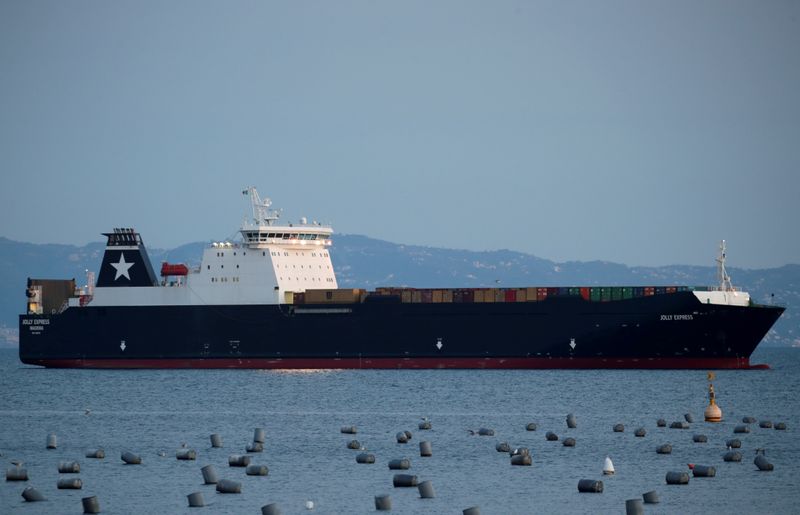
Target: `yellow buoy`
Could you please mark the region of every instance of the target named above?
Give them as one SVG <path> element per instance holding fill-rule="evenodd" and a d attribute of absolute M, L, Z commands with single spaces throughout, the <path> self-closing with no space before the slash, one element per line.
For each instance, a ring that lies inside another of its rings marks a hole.
<path fill-rule="evenodd" d="M 704 411 L 704 417 L 706 422 L 711 422 L 716 423 L 722 421 L 722 411 L 716 403 L 714 388 L 711 382 L 715 377 L 714 372 L 708 372 L 709 390 L 709 404 Z"/>

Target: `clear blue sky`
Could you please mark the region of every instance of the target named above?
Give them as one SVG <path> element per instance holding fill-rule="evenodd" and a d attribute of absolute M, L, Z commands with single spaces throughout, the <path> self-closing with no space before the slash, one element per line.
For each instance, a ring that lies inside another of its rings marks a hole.
<path fill-rule="evenodd" d="M 713 264 L 718 239 L 728 239 L 730 266 L 767 267 L 800 261 L 800 1 L 555 1 L 551 2 L 383 1 L 53 1 L 1 0 L 0 5 L 0 236 L 26 241 L 85 244 L 113 226 L 136 226 L 150 246 L 170 247 L 193 241 L 221 239 L 234 233 L 248 206 L 240 190 L 254 184 L 292 219 L 302 216 L 331 222 L 338 232 L 362 234 L 395 242 L 472 249 L 514 249 L 557 260 L 610 260 L 634 265 Z"/>

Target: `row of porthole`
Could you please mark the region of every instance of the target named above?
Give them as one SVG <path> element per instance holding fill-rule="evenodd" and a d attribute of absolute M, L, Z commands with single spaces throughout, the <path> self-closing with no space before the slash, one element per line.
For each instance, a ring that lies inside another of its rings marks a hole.
<path fill-rule="evenodd" d="M 328 282 L 333 282 L 333 278 L 325 278 L 325 281 Z M 293 278 L 297 281 L 298 281 L 302 280 L 298 277 Z M 312 282 L 317 280 L 317 279 L 312 277 L 311 280 Z M 283 276 L 279 277 L 279 280 L 284 280 Z M 292 277 L 288 277 L 287 280 L 292 280 Z M 323 279 L 319 279 L 320 283 L 322 280 Z"/>
<path fill-rule="evenodd" d="M 224 252 L 217 252 L 216 255 L 218 257 L 224 257 Z M 233 252 L 233 255 L 235 256 L 238 254 L 235 252 Z M 243 256 L 246 256 L 246 252 L 243 252 Z M 265 253 L 262 253 L 262 255 L 265 255 Z"/>
<path fill-rule="evenodd" d="M 218 278 L 216 277 L 212 277 L 211 280 L 212 283 L 223 282 L 229 282 L 229 278 L 227 277 L 222 277 Z M 239 282 L 239 277 L 232 277 L 231 279 L 230 277 L 230 282 Z"/>
<path fill-rule="evenodd" d="M 321 258 L 325 257 L 329 257 L 328 253 L 321 253 L 317 256 L 317 253 L 312 253 L 311 256 L 314 257 L 321 257 Z M 279 252 L 271 252 L 272 257 L 273 256 L 278 257 L 282 254 Z M 305 256 L 305 252 L 295 252 L 296 257 L 297 256 Z M 283 256 L 289 256 L 289 252 L 283 252 Z"/>
<path fill-rule="evenodd" d="M 207 265 L 207 269 L 210 270 L 210 265 Z M 220 268 L 224 268 L 224 265 L 220 265 Z M 237 263 L 236 266 L 237 270 L 239 267 L 239 266 Z"/>
<path fill-rule="evenodd" d="M 280 268 L 281 266 L 280 264 L 276 264 L 276 268 Z M 293 263 L 292 268 L 296 268 L 296 264 L 295 266 Z M 288 268 L 288 265 L 284 265 L 284 268 Z M 301 265 L 301 269 L 303 269 L 305 265 Z M 320 269 L 322 269 L 322 265 L 318 265 Z M 330 265 L 325 268 L 330 269 Z M 311 269 L 311 265 L 309 265 L 309 269 Z"/>

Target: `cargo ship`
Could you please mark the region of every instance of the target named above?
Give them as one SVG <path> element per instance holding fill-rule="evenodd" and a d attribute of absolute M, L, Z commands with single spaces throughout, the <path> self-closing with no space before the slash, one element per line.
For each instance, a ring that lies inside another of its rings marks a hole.
<path fill-rule="evenodd" d="M 472 368 L 477 369 L 684 368 L 751 369 L 750 356 L 785 308 L 754 303 L 748 293 L 733 287 L 726 271 L 724 241 L 717 261 L 719 286 L 701 288 L 684 286 L 464 288 L 438 289 L 387 287 L 372 290 L 339 288 L 330 256 L 333 230 L 328 226 L 302 219 L 296 224 L 279 222 L 280 213 L 252 187 L 244 191 L 252 208 L 234 241 L 213 242 L 204 250 L 199 266 L 164 262 L 157 277 L 140 234 L 131 228 L 120 228 L 104 234 L 107 243 L 96 281 L 90 272 L 86 287 L 77 288 L 74 280 L 27 279 L 27 312 L 20 316 L 20 359 L 24 363 L 49 367 L 98 368 L 240 368 L 279 369 Z"/>

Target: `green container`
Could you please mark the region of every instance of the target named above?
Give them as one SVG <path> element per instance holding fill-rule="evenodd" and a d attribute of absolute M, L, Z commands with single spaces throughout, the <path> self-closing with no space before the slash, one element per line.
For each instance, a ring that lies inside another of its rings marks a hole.
<path fill-rule="evenodd" d="M 598 302 L 602 300 L 601 290 L 603 290 L 601 288 L 597 287 L 594 287 L 590 288 L 590 300 L 593 301 Z"/>

